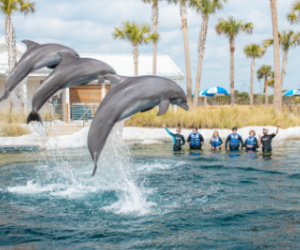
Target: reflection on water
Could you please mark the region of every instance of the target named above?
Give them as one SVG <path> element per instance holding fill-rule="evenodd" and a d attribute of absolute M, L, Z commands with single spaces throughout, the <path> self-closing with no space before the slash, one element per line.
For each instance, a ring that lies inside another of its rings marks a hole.
<path fill-rule="evenodd" d="M 35 248 L 86 248 L 97 249 L 102 248 L 120 249 L 135 248 L 140 249 L 179 248 L 183 249 L 214 248 L 236 248 L 240 249 L 269 248 L 284 248 L 295 249 L 299 248 L 300 218 L 300 199 L 299 141 L 289 141 L 274 143 L 274 154 L 266 156 L 260 152 L 232 152 L 203 150 L 199 152 L 182 151 L 174 153 L 171 144 L 143 145 L 135 143 L 120 144 L 116 147 L 112 137 L 99 160 L 98 172 L 95 177 L 91 177 L 93 164 L 86 148 L 56 151 L 43 151 L 34 153 L 0 154 L 0 247 Z"/>

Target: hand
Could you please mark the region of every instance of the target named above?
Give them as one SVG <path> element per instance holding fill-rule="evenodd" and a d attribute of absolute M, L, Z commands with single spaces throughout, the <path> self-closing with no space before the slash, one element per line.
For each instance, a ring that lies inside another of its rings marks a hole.
<path fill-rule="evenodd" d="M 281 127 L 279 126 L 282 124 L 278 123 L 277 127 Z"/>
<path fill-rule="evenodd" d="M 261 135 L 258 135 L 259 139 L 261 139 Z"/>
<path fill-rule="evenodd" d="M 163 123 L 162 127 L 165 128 L 166 127 Z"/>

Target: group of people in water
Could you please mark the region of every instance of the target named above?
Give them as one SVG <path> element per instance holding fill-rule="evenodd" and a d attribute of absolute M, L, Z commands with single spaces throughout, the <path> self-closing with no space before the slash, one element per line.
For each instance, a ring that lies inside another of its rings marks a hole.
<path fill-rule="evenodd" d="M 228 145 L 230 151 L 237 151 L 243 148 L 248 151 L 254 151 L 258 149 L 262 144 L 262 152 L 272 152 L 272 147 L 271 143 L 273 138 L 278 134 L 280 126 L 280 123 L 279 123 L 275 132 L 271 134 L 268 134 L 268 129 L 263 128 L 263 136 L 258 135 L 258 139 L 254 130 L 249 130 L 249 136 L 244 142 L 241 136 L 237 132 L 237 127 L 232 127 L 232 133 L 228 135 L 225 143 L 225 149 L 228 150 Z M 189 144 L 190 150 L 201 150 L 204 143 L 204 139 L 202 135 L 198 132 L 198 128 L 194 127 L 191 134 L 188 136 L 187 143 Z M 178 151 L 182 150 L 182 147 L 185 143 L 185 139 L 181 132 L 181 127 L 176 128 L 176 133 L 171 133 L 165 125 L 163 125 L 168 134 L 172 137 L 173 141 L 173 150 Z M 215 150 L 221 150 L 224 146 L 224 144 L 217 130 L 215 130 L 209 143 L 210 149 Z"/>

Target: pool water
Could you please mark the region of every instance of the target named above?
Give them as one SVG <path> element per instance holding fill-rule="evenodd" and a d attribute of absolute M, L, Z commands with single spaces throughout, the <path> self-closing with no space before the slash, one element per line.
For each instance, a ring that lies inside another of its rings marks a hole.
<path fill-rule="evenodd" d="M 0 247 L 6 248 L 71 249 L 157 249 L 165 248 L 194 249 L 206 248 L 239 249 L 275 248 L 300 249 L 300 157 L 299 153 L 300 141 L 292 141 L 274 142 L 274 154 L 265 156 L 260 153 L 241 153 L 213 152 L 207 149 L 199 153 L 186 151 L 179 154 L 172 153 L 172 144 L 145 145 L 130 143 L 118 145 L 108 145 L 100 159 L 96 176 L 91 178 L 93 166 L 87 148 L 20 153 L 0 154 Z"/>

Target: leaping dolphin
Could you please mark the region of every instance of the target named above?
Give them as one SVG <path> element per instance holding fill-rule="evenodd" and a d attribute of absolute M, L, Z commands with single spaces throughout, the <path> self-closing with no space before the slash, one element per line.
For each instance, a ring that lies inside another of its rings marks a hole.
<path fill-rule="evenodd" d="M 99 83 L 103 82 L 104 78 L 109 80 L 111 83 L 111 89 L 103 100 L 96 112 L 88 134 L 88 148 L 94 163 L 93 177 L 96 173 L 98 160 L 111 130 L 115 123 L 128 117 L 138 112 L 145 112 L 159 105 L 159 111 L 157 117 L 163 114 L 167 111 L 170 104 L 174 104 L 179 106 L 186 110 L 188 110 L 186 95 L 179 85 L 171 80 L 162 77 L 152 76 L 126 77 L 115 75 L 107 75 L 99 78 Z"/>
<path fill-rule="evenodd" d="M 39 44 L 35 42 L 28 40 L 21 41 L 28 47 L 26 51 L 13 69 L 9 74 L 6 80 L 5 85 L 5 91 L 3 95 L 0 99 L 0 101 L 5 100 L 17 85 L 30 73 L 43 67 L 55 68 L 60 62 L 62 58 L 58 54 L 58 52 L 67 52 L 75 56 L 78 56 L 77 52 L 72 49 L 62 45 L 56 44 Z"/>
<path fill-rule="evenodd" d="M 40 108 L 44 105 L 47 100 L 59 90 L 73 86 L 83 85 L 95 80 L 99 77 L 103 75 L 110 74 L 116 74 L 115 70 L 109 65 L 101 61 L 95 59 L 85 58 L 79 58 L 71 54 L 67 53 L 59 53 L 62 59 L 60 64 L 56 67 L 34 94 L 32 100 L 32 110 L 29 114 L 27 120 L 27 124 L 33 121 L 38 121 L 42 123 L 41 115 L 38 112 Z"/>

